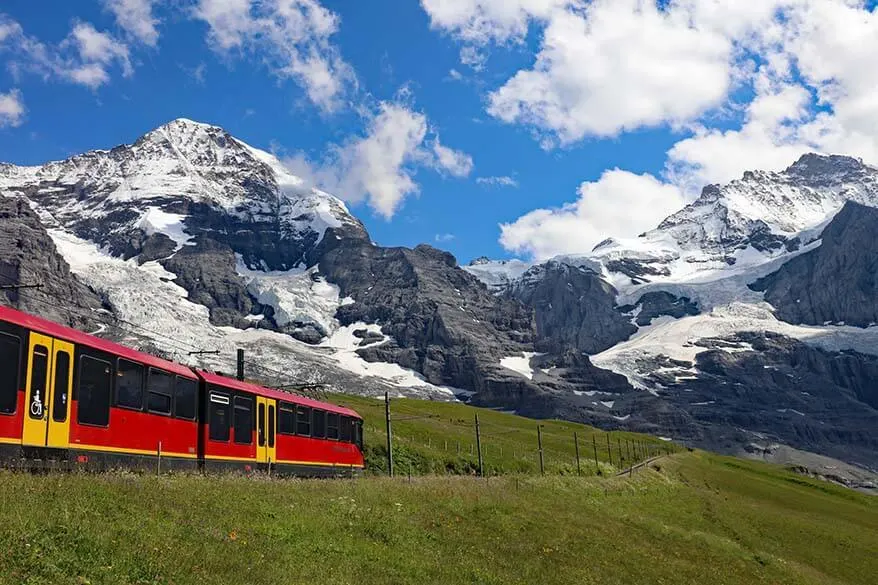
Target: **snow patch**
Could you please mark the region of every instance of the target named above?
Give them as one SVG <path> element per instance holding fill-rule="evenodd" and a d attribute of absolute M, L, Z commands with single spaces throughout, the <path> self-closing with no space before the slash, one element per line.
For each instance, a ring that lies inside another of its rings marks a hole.
<path fill-rule="evenodd" d="M 500 365 L 505 368 L 520 374 L 530 380 L 532 380 L 534 375 L 534 369 L 530 366 L 530 362 L 533 357 L 545 355 L 540 353 L 530 352 L 523 352 L 522 356 L 513 356 L 505 357 L 500 360 Z"/>
<path fill-rule="evenodd" d="M 446 395 L 450 398 L 466 394 L 463 390 L 445 386 L 430 385 L 420 373 L 402 367 L 397 364 L 381 362 L 368 362 L 355 352 L 360 348 L 361 338 L 354 335 L 354 331 L 361 330 L 382 334 L 380 326 L 361 322 L 338 328 L 330 337 L 320 344 L 320 347 L 327 347 L 335 350 L 332 355 L 333 360 L 344 369 L 357 374 L 365 376 L 380 378 L 395 386 L 408 389 L 415 388 L 423 388 Z M 374 345 L 381 345 L 392 340 L 385 335 L 385 340 Z"/>
<path fill-rule="evenodd" d="M 192 239 L 190 235 L 185 232 L 184 219 L 188 216 L 177 214 L 167 213 L 159 208 L 150 206 L 146 210 L 137 224 L 136 227 L 140 228 L 148 236 L 158 233 L 166 235 L 177 244 L 175 252 L 185 245 L 189 245 Z"/>
<path fill-rule="evenodd" d="M 246 266 L 241 257 L 237 256 L 236 270 L 245 280 L 248 290 L 261 304 L 271 306 L 274 310 L 274 319 L 278 326 L 301 326 L 310 324 L 325 334 L 331 333 L 338 325 L 334 315 L 342 303 L 339 298 L 339 288 L 319 276 L 319 266 L 307 270 L 297 269 L 269 272 L 252 270 Z"/>

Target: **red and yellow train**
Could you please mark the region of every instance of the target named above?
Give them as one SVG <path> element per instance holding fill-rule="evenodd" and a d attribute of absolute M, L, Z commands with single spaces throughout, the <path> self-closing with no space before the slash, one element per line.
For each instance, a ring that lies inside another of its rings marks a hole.
<path fill-rule="evenodd" d="M 164 469 L 267 471 L 283 475 L 327 476 L 357 473 L 363 469 L 363 419 L 353 410 L 270 389 L 177 364 L 0 305 L 0 458 L 8 462 L 47 463 L 91 469 L 160 467 Z"/>

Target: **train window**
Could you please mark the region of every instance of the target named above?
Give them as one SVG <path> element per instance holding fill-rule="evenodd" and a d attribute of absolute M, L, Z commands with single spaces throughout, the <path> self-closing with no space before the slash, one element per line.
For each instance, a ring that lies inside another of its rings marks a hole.
<path fill-rule="evenodd" d="M 85 355 L 81 356 L 77 391 L 78 411 L 77 421 L 82 424 L 107 427 L 109 423 L 109 418 L 111 391 L 111 363 Z"/>
<path fill-rule="evenodd" d="M 19 337 L 0 333 L 0 371 L 4 372 L 4 376 L 0 376 L 0 413 L 11 414 L 15 412 L 17 407 L 21 358 Z"/>
<path fill-rule="evenodd" d="M 150 368 L 148 377 L 147 388 L 148 392 L 147 401 L 147 408 L 149 412 L 159 414 L 170 415 L 174 383 L 174 376 L 166 372 L 152 368 Z"/>
<path fill-rule="evenodd" d="M 275 447 L 275 406 L 271 405 L 268 408 L 268 447 Z"/>
<path fill-rule="evenodd" d="M 260 447 L 265 446 L 266 440 L 265 431 L 266 421 L 265 404 L 258 404 L 258 423 L 257 430 L 258 440 L 258 444 Z"/>
<path fill-rule="evenodd" d="M 42 419 L 44 415 L 44 405 L 47 401 L 46 396 L 48 378 L 49 360 L 49 351 L 47 347 L 42 345 L 37 345 L 33 347 L 31 358 L 31 365 L 30 394 L 28 399 L 29 409 L 29 417 L 35 419 Z"/>
<path fill-rule="evenodd" d="M 353 425 L 353 436 L 354 442 L 359 448 L 362 452 L 363 446 L 363 420 L 354 420 Z"/>
<path fill-rule="evenodd" d="M 328 413 L 327 418 L 327 428 L 326 437 L 327 439 L 338 440 L 339 436 L 339 415 L 336 413 Z"/>
<path fill-rule="evenodd" d="M 340 421 L 339 438 L 340 440 L 348 443 L 352 442 L 352 424 L 353 422 L 351 418 L 344 416 L 340 417 Z"/>
<path fill-rule="evenodd" d="M 295 434 L 295 406 L 284 402 L 279 402 L 278 419 L 278 433 L 289 435 Z"/>
<path fill-rule="evenodd" d="M 253 402 L 251 398 L 243 396 L 234 396 L 234 442 L 240 444 L 252 444 L 253 422 Z"/>
<path fill-rule="evenodd" d="M 55 361 L 55 376 L 53 393 L 52 416 L 53 421 L 58 422 L 63 422 L 67 420 L 69 383 L 70 379 L 70 354 L 64 351 L 60 351 L 56 354 Z"/>
<path fill-rule="evenodd" d="M 211 392 L 209 403 L 209 438 L 213 441 L 228 442 L 230 437 L 230 401 L 229 396 L 221 393 Z"/>
<path fill-rule="evenodd" d="M 324 438 L 326 435 L 326 412 L 321 410 L 314 409 L 312 416 L 312 437 L 317 438 Z"/>
<path fill-rule="evenodd" d="M 174 412 L 176 417 L 188 420 L 195 420 L 196 416 L 197 394 L 197 385 L 196 381 L 184 378 L 178 376 L 176 380 L 174 400 Z"/>
<path fill-rule="evenodd" d="M 117 366 L 116 389 L 116 405 L 122 407 L 140 410 L 143 408 L 143 386 L 144 368 L 142 365 L 119 358 Z"/>
<path fill-rule="evenodd" d="M 299 406 L 297 408 L 296 423 L 296 435 L 309 436 L 311 433 L 311 427 L 310 423 L 311 419 L 311 409 L 307 407 Z"/>

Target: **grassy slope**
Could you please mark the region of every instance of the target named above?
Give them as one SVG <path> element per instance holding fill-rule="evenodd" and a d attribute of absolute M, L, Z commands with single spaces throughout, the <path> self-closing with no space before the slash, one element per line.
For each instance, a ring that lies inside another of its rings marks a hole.
<path fill-rule="evenodd" d="M 629 478 L 507 476 L 488 480 L 466 477 L 316 481 L 276 481 L 230 477 L 100 475 L 37 476 L 0 472 L 0 584 L 39 583 L 445 583 L 598 583 L 603 584 L 874 583 L 878 568 L 878 499 L 799 477 L 775 467 L 699 453 L 682 453 L 659 461 L 660 470 L 643 471 Z"/>
<path fill-rule="evenodd" d="M 547 474 L 576 473 L 574 431 L 579 436 L 582 473 L 586 475 L 595 474 L 594 455 L 596 446 L 599 465 L 605 473 L 628 466 L 635 457 L 633 443 L 650 446 L 653 451 L 677 449 L 675 446 L 651 436 L 622 432 L 606 433 L 584 425 L 561 421 L 539 421 L 495 411 L 475 408 L 458 403 L 432 402 L 408 399 L 392 399 L 391 404 L 395 442 L 394 447 L 396 472 L 402 475 L 451 472 L 464 473 L 477 469 L 475 444 L 474 418 L 477 412 L 480 418 L 484 464 L 488 473 L 539 473 L 537 423 L 542 425 L 544 460 Z M 385 421 L 384 401 L 371 398 L 344 396 L 332 396 L 331 401 L 354 408 L 364 417 L 368 464 L 374 471 L 386 472 Z M 612 455 L 612 466 L 606 443 L 609 435 Z M 638 455 L 646 453 L 646 448 L 638 448 Z"/>

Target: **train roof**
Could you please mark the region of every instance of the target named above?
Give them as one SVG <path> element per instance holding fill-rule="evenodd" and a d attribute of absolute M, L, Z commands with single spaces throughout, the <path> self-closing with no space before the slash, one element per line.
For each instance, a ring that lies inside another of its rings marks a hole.
<path fill-rule="evenodd" d="M 353 410 L 329 403 L 319 401 L 277 390 L 264 387 L 232 378 L 196 369 L 198 375 L 206 382 L 234 390 L 238 390 L 286 402 L 336 413 L 361 419 L 360 415 Z"/>
<path fill-rule="evenodd" d="M 155 356 L 132 349 L 123 345 L 106 340 L 97 337 L 0 304 L 0 320 L 8 322 L 53 337 L 109 353 L 194 380 L 198 379 L 190 368 Z"/>
<path fill-rule="evenodd" d="M 200 377 L 210 383 L 300 405 L 324 410 L 361 419 L 360 415 L 351 409 L 264 387 L 201 370 L 194 371 L 188 367 L 94 336 L 12 308 L 4 305 L 0 305 L 0 320 L 24 327 L 39 333 L 102 351 L 191 379 L 196 380 Z"/>

